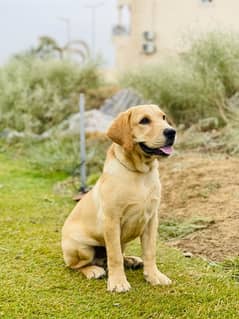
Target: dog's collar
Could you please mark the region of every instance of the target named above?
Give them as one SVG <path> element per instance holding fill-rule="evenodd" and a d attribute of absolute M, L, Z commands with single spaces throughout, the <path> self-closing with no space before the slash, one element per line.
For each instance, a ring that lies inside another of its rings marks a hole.
<path fill-rule="evenodd" d="M 147 173 L 152 169 L 152 165 L 148 165 L 147 163 L 142 163 L 139 165 L 136 164 L 138 163 L 134 161 L 134 159 L 128 161 L 127 158 L 127 154 L 124 154 L 124 150 L 122 153 L 122 149 L 120 145 L 114 144 L 114 153 L 115 157 L 120 164 L 129 171 L 136 173 Z"/>
<path fill-rule="evenodd" d="M 120 164 L 128 170 L 132 172 L 136 172 L 135 173 L 137 172 L 138 173 L 140 172 L 135 169 L 131 168 L 123 163 L 116 155 L 116 158 Z"/>

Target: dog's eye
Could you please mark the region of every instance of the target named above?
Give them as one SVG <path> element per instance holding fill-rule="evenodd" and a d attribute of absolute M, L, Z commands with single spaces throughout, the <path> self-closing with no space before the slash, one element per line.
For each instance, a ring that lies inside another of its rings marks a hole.
<path fill-rule="evenodd" d="M 145 117 L 141 119 L 139 123 L 140 124 L 141 124 L 145 125 L 150 123 L 150 119 L 146 117 Z"/>
<path fill-rule="evenodd" d="M 163 120 L 166 120 L 166 116 L 164 114 L 163 116 Z"/>

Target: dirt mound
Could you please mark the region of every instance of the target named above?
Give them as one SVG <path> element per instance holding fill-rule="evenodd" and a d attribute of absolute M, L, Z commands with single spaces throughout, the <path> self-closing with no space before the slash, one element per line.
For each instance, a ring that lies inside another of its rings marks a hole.
<path fill-rule="evenodd" d="M 161 179 L 163 186 L 163 196 L 161 208 L 161 222 L 172 219 L 183 222 L 197 218 L 207 219 L 211 221 L 205 229 L 200 229 L 181 238 L 168 241 L 169 245 L 175 246 L 185 251 L 208 258 L 212 260 L 220 260 L 239 255 L 239 180 L 238 176 L 239 164 L 239 159 L 221 155 L 221 156 L 183 153 L 183 155 L 178 154 L 170 159 L 161 160 L 160 169 Z"/>

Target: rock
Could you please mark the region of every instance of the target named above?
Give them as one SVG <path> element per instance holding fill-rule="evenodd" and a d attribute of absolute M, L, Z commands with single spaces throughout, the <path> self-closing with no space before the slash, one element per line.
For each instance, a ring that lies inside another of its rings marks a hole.
<path fill-rule="evenodd" d="M 20 132 L 9 128 L 5 128 L 4 130 L 0 132 L 0 137 L 10 143 L 12 142 L 16 142 L 27 138 L 37 140 L 42 140 L 47 139 L 51 136 L 51 132 L 50 131 L 44 132 L 45 133 L 39 135 L 37 134 L 26 132 Z"/>
<path fill-rule="evenodd" d="M 96 132 L 104 133 L 106 132 L 114 117 L 119 113 L 126 110 L 130 107 L 136 105 L 148 103 L 140 97 L 136 92 L 131 89 L 123 89 L 117 93 L 111 98 L 106 100 L 99 110 L 94 109 L 89 111 L 85 111 L 85 129 L 87 133 L 91 133 Z M 57 131 L 63 136 L 68 135 L 80 135 L 80 113 L 75 114 L 71 115 L 68 119 L 64 121 L 57 127 Z"/>
<path fill-rule="evenodd" d="M 38 135 L 38 137 L 40 140 L 49 139 L 50 138 L 52 134 L 51 131 L 46 131 L 40 135 Z"/>
<path fill-rule="evenodd" d="M 70 135 L 80 135 L 80 112 L 72 115 L 61 123 L 53 128 L 39 135 L 31 133 L 21 132 L 7 128 L 0 132 L 0 138 L 4 139 L 8 142 L 16 141 L 28 138 L 40 141 L 42 140 L 49 139 L 53 135 L 67 136 Z M 107 131 L 107 129 L 112 121 L 113 117 L 109 115 L 105 114 L 98 110 L 94 109 L 95 110 L 85 111 L 85 127 L 86 133 L 90 133 L 97 132 L 103 133 Z"/>
<path fill-rule="evenodd" d="M 126 89 L 121 90 L 112 97 L 111 98 L 106 100 L 102 106 L 101 105 L 100 111 L 104 113 L 114 117 L 119 113 L 128 109 L 129 107 L 143 104 L 147 104 L 151 102 L 145 101 L 140 95 L 133 90 L 128 88 Z"/>
<path fill-rule="evenodd" d="M 85 129 L 87 133 L 98 132 L 102 132 L 102 133 L 106 132 L 106 131 L 113 119 L 113 117 L 109 115 L 105 114 L 98 110 L 94 109 L 95 110 L 86 111 L 85 114 Z M 80 133 L 80 117 L 81 117 L 80 113 L 76 113 L 76 114 L 71 115 L 68 119 L 62 122 L 56 129 L 59 134 L 64 136 L 67 135 L 79 135 Z"/>
<path fill-rule="evenodd" d="M 0 132 L 0 138 L 2 138 L 10 142 L 10 141 L 14 140 L 18 140 L 23 138 L 25 137 L 25 133 L 16 131 L 17 130 L 8 129 L 10 128 L 5 128 L 4 130 Z"/>

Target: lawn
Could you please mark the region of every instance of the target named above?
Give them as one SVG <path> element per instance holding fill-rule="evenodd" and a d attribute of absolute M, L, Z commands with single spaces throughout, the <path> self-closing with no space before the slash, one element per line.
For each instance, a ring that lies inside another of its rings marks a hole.
<path fill-rule="evenodd" d="M 197 258 L 185 258 L 180 251 L 167 247 L 162 241 L 158 245 L 158 265 L 173 281 L 173 285 L 169 287 L 152 287 L 143 280 L 142 270 L 127 270 L 127 276 L 132 288 L 130 292 L 123 294 L 111 294 L 106 291 L 106 279 L 88 281 L 77 272 L 67 269 L 63 262 L 60 245 L 61 228 L 65 218 L 74 204 L 71 199 L 53 193 L 53 186 L 56 182 L 65 178 L 64 174 L 54 173 L 44 174 L 43 170 L 38 170 L 22 159 L 4 154 L 0 154 L 0 255 L 1 259 L 0 272 L 0 318 L 12 319 L 17 318 L 62 318 L 66 319 L 107 318 L 160 318 L 164 319 L 187 318 L 205 318 L 239 319 L 239 284 L 232 277 L 230 271 L 225 271 L 219 264 L 209 263 Z M 133 242 L 128 249 L 131 254 L 140 254 L 140 248 L 138 242 Z"/>

